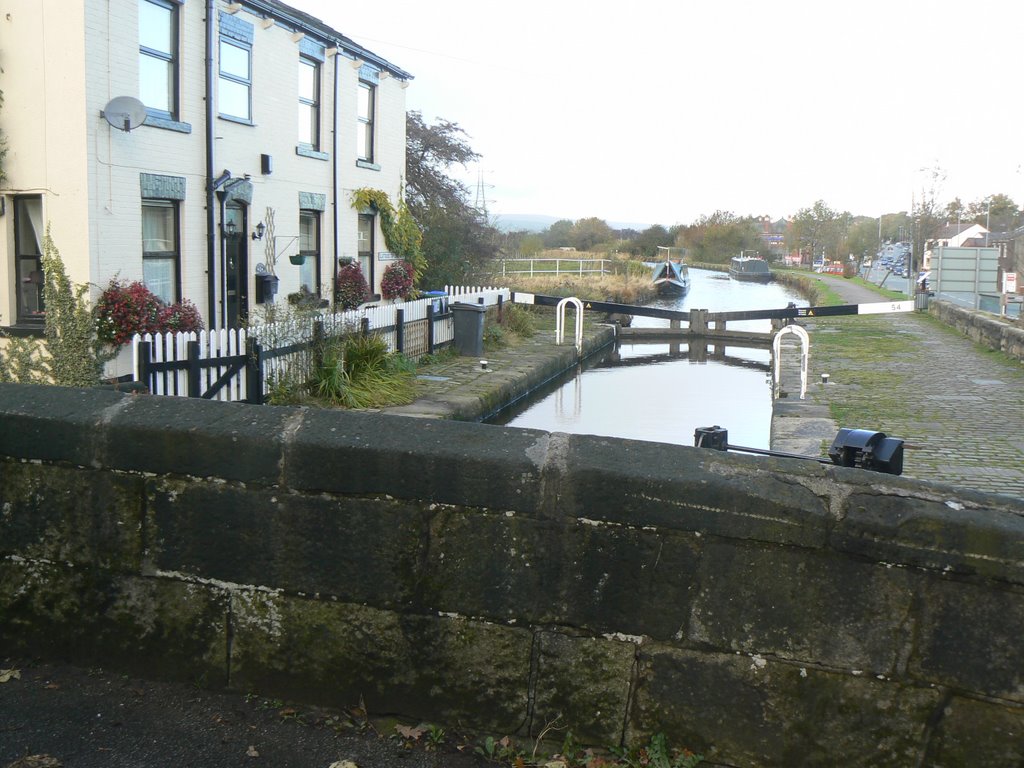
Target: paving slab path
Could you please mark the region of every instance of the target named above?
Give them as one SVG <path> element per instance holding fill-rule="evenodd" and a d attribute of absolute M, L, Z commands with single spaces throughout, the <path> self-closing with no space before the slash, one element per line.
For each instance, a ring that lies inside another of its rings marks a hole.
<path fill-rule="evenodd" d="M 980 346 L 925 313 L 917 311 L 876 315 L 815 318 L 803 322 L 811 336 L 808 405 L 826 406 L 833 417 L 839 415 L 839 426 L 880 430 L 906 441 L 904 477 L 943 482 L 964 488 L 1022 497 L 1024 493 L 1024 364 Z M 869 289 L 838 277 L 820 277 L 849 304 L 885 301 Z M 821 373 L 829 373 L 829 384 L 820 384 Z M 813 412 L 821 418 L 823 409 Z"/>

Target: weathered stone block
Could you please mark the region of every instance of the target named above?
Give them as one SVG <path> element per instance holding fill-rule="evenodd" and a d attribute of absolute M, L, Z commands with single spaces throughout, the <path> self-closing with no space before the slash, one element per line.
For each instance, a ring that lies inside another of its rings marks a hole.
<path fill-rule="evenodd" d="M 1024 708 L 958 697 L 953 697 L 944 708 L 942 718 L 932 738 L 925 764 L 934 768 L 960 768 L 964 766 L 984 766 L 988 768 L 1018 768 L 1024 764 Z"/>
<path fill-rule="evenodd" d="M 403 501 L 302 495 L 284 490 L 270 491 L 206 482 L 161 480 L 150 482 L 153 529 L 151 554 L 156 568 L 234 583 L 261 586 L 383 606 L 409 602 L 413 598 L 424 547 L 425 520 L 421 510 Z"/>
<path fill-rule="evenodd" d="M 830 517 L 826 502 L 796 480 L 820 481 L 823 470 L 815 465 L 785 462 L 786 472 L 768 472 L 782 460 L 718 455 L 717 451 L 628 440 L 573 436 L 561 461 L 565 469 L 551 503 L 568 515 L 641 527 L 645 526 L 812 547 L 824 546 Z"/>
<path fill-rule="evenodd" d="M 532 638 L 530 631 L 458 618 L 404 615 L 346 604 L 306 600 L 263 591 L 234 590 L 232 594 L 233 641 L 231 659 L 231 687 L 335 706 L 350 706 L 363 699 L 369 711 L 401 713 L 408 717 L 435 718 L 443 712 L 446 721 L 489 732 L 514 733 L 526 724 Z"/>
<path fill-rule="evenodd" d="M 350 494 L 382 494 L 431 502 L 496 509 L 533 510 L 540 494 L 541 468 L 546 457 L 548 434 L 542 432 L 439 420 L 427 420 L 401 416 L 323 411 L 314 419 L 307 419 L 286 450 L 286 484 L 295 490 L 336 492 Z M 337 471 L 325 471 L 325 466 L 335 467 Z"/>
<path fill-rule="evenodd" d="M 263 485 L 276 485 L 280 480 L 283 442 L 292 423 L 301 418 L 301 410 L 267 406 L 258 408 L 242 403 L 224 403 L 190 398 L 168 397 L 137 397 L 109 419 L 109 435 L 99 459 L 105 467 L 154 473 L 211 477 Z"/>
<path fill-rule="evenodd" d="M 51 563 L 11 558 L 0 562 L 0 649 L 22 653 L 61 658 L 83 664 L 100 664 L 153 677 L 199 682 L 212 688 L 222 685 L 226 677 L 225 652 L 227 644 L 225 617 L 226 601 L 215 591 L 184 583 L 131 577 L 113 577 L 91 568 L 71 568 Z"/>
<path fill-rule="evenodd" d="M 927 681 L 973 691 L 986 695 L 1024 702 L 1024 645 L 1020 642 L 1024 633 L 1024 593 L 1018 589 L 1006 589 L 949 581 L 935 577 L 930 588 L 924 591 L 916 650 L 909 663 L 909 672 Z"/>
<path fill-rule="evenodd" d="M 846 503 L 846 514 L 833 533 L 830 543 L 837 549 L 879 561 L 896 562 L 960 574 L 974 574 L 1024 584 L 1024 516 L 1019 508 L 1002 508 L 991 506 L 995 498 L 981 494 L 957 491 L 957 497 L 944 502 L 883 493 L 860 493 L 851 495 Z M 968 506 L 973 500 L 978 506 Z"/>
<path fill-rule="evenodd" d="M 696 601 L 689 630 L 689 640 L 720 648 L 768 654 L 792 660 L 891 675 L 910 641 L 909 615 L 912 595 L 905 571 L 806 550 L 717 542 L 707 545 L 700 571 L 701 591 Z"/>
<path fill-rule="evenodd" d="M 141 566 L 143 486 L 141 478 L 104 472 L 4 461 L 0 465 L 0 554 L 17 554 L 28 559 L 42 559 L 79 565 L 89 564 L 107 569 L 137 571 Z"/>
<path fill-rule="evenodd" d="M 532 717 L 531 736 L 538 736 L 548 724 L 570 724 L 574 738 L 583 743 L 607 745 L 619 743 L 626 720 L 636 649 L 633 643 L 600 638 L 574 637 L 554 632 L 540 631 L 538 635 L 538 651 L 537 668 L 534 684 L 534 712 Z"/>
<path fill-rule="evenodd" d="M 631 715 L 630 740 L 643 740 L 660 731 L 669 736 L 670 743 L 702 753 L 709 761 L 738 767 L 859 765 L 903 767 L 917 764 L 924 747 L 922 726 L 940 699 L 935 690 L 906 687 L 871 677 L 839 674 L 772 661 L 756 655 L 726 655 L 688 651 L 657 646 L 641 646 L 639 684 Z"/>
<path fill-rule="evenodd" d="M 17 458 L 61 462 L 82 466 L 94 466 L 96 451 L 102 438 L 101 422 L 114 410 L 127 404 L 129 398 L 120 393 L 100 390 L 13 384 L 0 384 L 0 414 L 3 420 L 3 427 L 0 431 L 0 454 Z"/>
<path fill-rule="evenodd" d="M 510 513 L 484 513 L 473 510 L 440 510 L 432 522 L 428 564 L 423 582 L 423 604 L 431 608 L 494 619 L 560 624 L 600 631 L 669 638 L 685 625 L 695 588 L 698 553 L 691 537 L 592 521 L 536 519 Z"/>

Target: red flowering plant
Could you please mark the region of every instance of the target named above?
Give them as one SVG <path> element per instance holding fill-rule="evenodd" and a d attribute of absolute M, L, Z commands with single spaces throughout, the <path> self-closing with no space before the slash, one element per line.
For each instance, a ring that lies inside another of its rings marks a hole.
<path fill-rule="evenodd" d="M 413 267 L 405 261 L 399 261 L 391 264 L 385 269 L 381 283 L 381 293 L 384 298 L 389 299 L 406 298 L 410 294 L 413 284 Z"/>
<path fill-rule="evenodd" d="M 199 312 L 191 302 L 184 301 L 171 305 L 165 304 L 140 281 L 129 282 L 114 278 L 101 295 L 95 309 L 97 335 L 100 340 L 116 347 L 129 343 L 135 334 L 202 330 L 203 324 Z"/>
<path fill-rule="evenodd" d="M 344 310 L 354 309 L 370 298 L 370 291 L 359 264 L 355 262 L 349 262 L 338 269 L 335 284 L 335 302 Z"/>

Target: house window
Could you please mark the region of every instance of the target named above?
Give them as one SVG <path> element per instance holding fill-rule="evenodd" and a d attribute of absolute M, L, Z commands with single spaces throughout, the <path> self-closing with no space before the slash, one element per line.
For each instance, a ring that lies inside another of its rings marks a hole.
<path fill-rule="evenodd" d="M 298 142 L 314 149 L 319 149 L 319 119 L 320 68 L 318 63 L 310 59 L 303 57 L 299 60 L 298 83 Z"/>
<path fill-rule="evenodd" d="M 139 97 L 147 109 L 165 117 L 175 118 L 177 111 L 177 4 L 163 0 L 139 0 Z"/>
<path fill-rule="evenodd" d="M 304 256 L 300 270 L 300 285 L 315 295 L 320 295 L 320 211 L 300 210 L 299 247 L 300 255 Z"/>
<path fill-rule="evenodd" d="M 169 305 L 178 301 L 180 294 L 180 265 L 178 235 L 178 211 L 176 202 L 167 200 L 144 200 L 142 204 L 142 225 L 143 281 L 153 294 Z"/>
<path fill-rule="evenodd" d="M 220 70 L 218 103 L 220 116 L 251 122 L 251 47 L 243 43 L 221 38 L 219 49 Z"/>
<path fill-rule="evenodd" d="M 360 266 L 364 277 L 372 291 L 374 284 L 374 246 L 373 237 L 375 218 L 373 214 L 360 214 L 358 218 L 357 249 Z"/>
<path fill-rule="evenodd" d="M 357 113 L 359 122 L 357 140 L 357 156 L 359 160 L 373 162 L 374 148 L 373 144 L 374 130 L 375 96 L 375 85 L 360 80 L 358 92 L 358 106 Z"/>
<path fill-rule="evenodd" d="M 17 285 L 17 324 L 42 324 L 44 319 L 43 288 L 44 284 L 41 260 L 43 231 L 42 208 L 42 196 L 16 197 L 14 202 L 15 214 L 16 281 Z"/>

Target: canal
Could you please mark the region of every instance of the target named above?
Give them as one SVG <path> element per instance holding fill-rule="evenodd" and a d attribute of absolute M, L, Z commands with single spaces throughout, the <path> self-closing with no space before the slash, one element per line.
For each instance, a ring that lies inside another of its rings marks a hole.
<path fill-rule="evenodd" d="M 690 350 L 687 344 L 631 343 L 588 360 L 580 370 L 559 379 L 540 392 L 489 419 L 489 423 L 551 431 L 609 436 L 691 445 L 695 428 L 717 424 L 727 428 L 731 444 L 769 449 L 772 402 L 770 350 L 733 346 Z M 650 305 L 681 310 L 699 308 L 711 311 L 752 310 L 784 308 L 790 302 L 806 307 L 807 303 L 794 290 L 774 282 L 766 284 L 742 283 L 730 278 L 727 273 L 690 269 L 691 287 L 684 297 L 657 300 Z M 770 320 L 729 323 L 729 329 L 769 332 Z M 667 327 L 670 321 L 636 316 L 633 327 Z M 573 321 L 571 310 L 567 318 L 570 329 Z"/>

